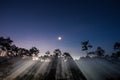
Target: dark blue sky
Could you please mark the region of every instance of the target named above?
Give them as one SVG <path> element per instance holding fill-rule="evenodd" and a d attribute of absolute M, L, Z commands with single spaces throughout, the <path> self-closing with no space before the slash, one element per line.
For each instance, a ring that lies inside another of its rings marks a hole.
<path fill-rule="evenodd" d="M 56 48 L 60 48 L 64 51 L 72 52 L 70 53 L 74 56 L 78 56 L 82 55 L 81 46 L 81 41 L 88 40 L 90 40 L 90 42 L 94 47 L 94 49 L 98 46 L 104 47 L 108 54 L 112 50 L 114 42 L 119 41 L 120 41 L 120 4 L 119 0 L 67 0 L 42 0 L 44 1 L 38 0 L 39 1 L 33 0 L 1 0 L 0 3 L 0 34 L 3 36 L 10 36 L 14 41 L 14 42 L 17 46 L 29 48 L 32 46 L 36 46 L 40 49 L 42 53 L 48 50 L 52 51 Z M 62 36 L 64 38 L 60 41 L 58 41 L 57 38 L 58 36 Z"/>

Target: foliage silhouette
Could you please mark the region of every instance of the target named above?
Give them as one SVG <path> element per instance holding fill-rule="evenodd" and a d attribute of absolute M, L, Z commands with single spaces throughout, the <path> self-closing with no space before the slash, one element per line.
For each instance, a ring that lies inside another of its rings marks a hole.
<path fill-rule="evenodd" d="M 105 52 L 106 51 L 101 48 L 102 47 L 97 47 L 97 50 L 95 51 L 96 55 L 100 57 L 104 56 Z"/>
<path fill-rule="evenodd" d="M 90 40 L 81 42 L 82 47 L 82 51 L 86 51 L 86 52 L 88 56 L 88 49 L 93 47 L 92 46 L 92 45 L 89 44 L 89 41 Z"/>
<path fill-rule="evenodd" d="M 31 52 L 28 54 L 33 55 L 37 56 L 39 52 L 39 51 L 36 47 L 32 47 L 29 51 Z"/>

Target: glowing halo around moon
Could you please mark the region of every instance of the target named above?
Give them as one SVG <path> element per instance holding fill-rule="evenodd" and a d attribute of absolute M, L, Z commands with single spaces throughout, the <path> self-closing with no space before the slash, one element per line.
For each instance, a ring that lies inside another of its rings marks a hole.
<path fill-rule="evenodd" d="M 59 41 L 62 40 L 62 37 L 59 36 L 58 39 Z"/>

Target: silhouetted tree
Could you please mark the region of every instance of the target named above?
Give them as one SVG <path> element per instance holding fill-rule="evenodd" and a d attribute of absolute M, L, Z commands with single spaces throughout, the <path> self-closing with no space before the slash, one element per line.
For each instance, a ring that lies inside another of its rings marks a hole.
<path fill-rule="evenodd" d="M 29 51 L 31 53 L 29 53 L 31 57 L 33 54 L 36 56 L 38 55 L 39 51 L 36 47 L 32 47 Z"/>
<path fill-rule="evenodd" d="M 19 48 L 19 55 L 21 56 L 26 55 L 26 49 L 24 48 Z"/>
<path fill-rule="evenodd" d="M 68 52 L 64 52 L 63 55 L 65 58 L 65 59 L 69 59 L 67 58 L 72 59 L 73 59 L 69 53 Z"/>
<path fill-rule="evenodd" d="M 11 48 L 11 53 L 15 56 L 19 56 L 19 49 L 16 45 L 12 45 L 10 46 Z"/>
<path fill-rule="evenodd" d="M 111 57 L 117 59 L 120 57 L 120 52 L 115 52 L 117 53 L 112 53 Z"/>
<path fill-rule="evenodd" d="M 46 55 L 49 56 L 50 55 L 50 51 L 45 52 Z"/>
<path fill-rule="evenodd" d="M 50 51 L 46 51 L 48 52 L 45 52 L 44 59 L 48 59 L 50 56 Z"/>
<path fill-rule="evenodd" d="M 115 58 L 116 58 L 120 57 L 120 42 L 116 42 L 114 45 L 114 50 L 117 52 L 111 56 Z"/>
<path fill-rule="evenodd" d="M 117 41 L 114 45 L 114 50 L 120 50 L 120 43 L 118 42 Z"/>
<path fill-rule="evenodd" d="M 11 37 L 6 38 L 2 37 L 0 37 L 0 46 L 1 50 L 6 51 L 7 55 L 10 56 L 12 55 L 10 55 L 11 45 L 13 41 L 9 38 Z"/>
<path fill-rule="evenodd" d="M 62 55 L 62 54 L 60 49 L 55 49 L 54 53 L 53 51 L 54 55 L 55 56 L 57 57 Z"/>
<path fill-rule="evenodd" d="M 88 53 L 88 49 L 93 47 L 92 46 L 92 45 L 89 44 L 89 40 L 87 41 L 81 42 L 82 47 L 82 51 L 86 51 L 86 53 Z"/>
<path fill-rule="evenodd" d="M 104 56 L 105 52 L 105 50 L 100 47 L 97 47 L 96 54 L 96 55 L 100 57 Z"/>

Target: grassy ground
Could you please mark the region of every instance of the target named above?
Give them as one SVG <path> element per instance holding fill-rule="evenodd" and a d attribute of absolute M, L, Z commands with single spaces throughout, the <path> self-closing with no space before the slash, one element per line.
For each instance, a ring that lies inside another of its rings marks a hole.
<path fill-rule="evenodd" d="M 103 59 L 92 59 L 80 60 L 75 62 L 74 60 L 69 59 L 66 61 L 62 58 L 56 58 L 54 57 L 49 60 L 42 61 L 40 60 L 34 61 L 30 59 L 28 59 L 14 58 L 7 62 L 1 65 L 0 66 L 0 71 L 2 72 L 6 72 L 1 78 L 0 80 L 120 80 L 120 76 L 119 78 L 120 72 L 120 62 L 118 61 L 111 61 L 113 62 Z M 9 63 L 12 62 L 14 63 Z"/>

